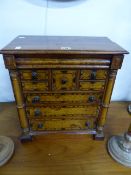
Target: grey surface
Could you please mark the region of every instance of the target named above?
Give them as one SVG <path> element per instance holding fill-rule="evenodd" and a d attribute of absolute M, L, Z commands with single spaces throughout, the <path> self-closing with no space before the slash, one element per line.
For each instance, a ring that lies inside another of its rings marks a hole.
<path fill-rule="evenodd" d="M 4 136 L 0 136 L 0 166 L 2 166 L 7 163 L 12 156 L 14 152 L 14 143 L 11 138 Z"/>
<path fill-rule="evenodd" d="M 124 143 L 122 142 L 126 142 L 126 141 L 123 136 L 112 136 L 108 141 L 108 150 L 113 159 L 117 161 L 118 162 L 123 165 L 131 168 L 131 153 L 130 149 L 129 152 L 127 149 L 123 149 L 120 145 Z"/>

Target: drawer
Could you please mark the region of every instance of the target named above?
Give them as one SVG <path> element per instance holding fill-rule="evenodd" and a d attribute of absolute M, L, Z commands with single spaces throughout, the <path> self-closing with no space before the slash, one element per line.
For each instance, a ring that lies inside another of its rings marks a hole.
<path fill-rule="evenodd" d="M 75 90 L 76 88 L 76 81 L 75 83 L 76 77 L 76 71 L 74 70 L 55 70 L 52 72 L 53 82 L 53 90 Z"/>
<path fill-rule="evenodd" d="M 107 54 L 109 55 L 103 54 L 82 54 L 80 53 L 82 50 L 78 53 L 80 54 L 71 54 L 67 51 L 69 53 L 62 54 L 61 51 L 63 50 L 59 50 L 57 54 L 56 53 L 54 54 L 48 53 L 50 54 L 41 54 L 35 55 L 37 54 L 32 55 L 28 55 L 22 54 L 24 55 L 19 55 L 16 60 L 16 64 L 18 68 L 22 69 L 26 67 L 31 69 L 35 66 L 38 68 L 47 69 L 45 68 L 54 69 L 61 69 L 59 68 L 66 69 L 70 69 L 74 68 L 78 69 L 80 68 L 85 69 L 89 68 L 90 69 L 98 69 L 103 68 L 107 69 L 110 68 L 110 64 L 112 59 L 112 54 Z M 61 47 L 59 44 L 59 48 Z M 69 43 L 68 43 L 69 45 L 71 44 Z M 78 43 L 77 47 L 79 45 Z M 50 52 L 49 50 L 51 49 L 47 50 Z"/>
<path fill-rule="evenodd" d="M 36 83 L 30 82 L 22 82 L 22 86 L 23 90 L 32 91 L 43 91 L 41 90 L 45 91 L 48 90 L 48 82 L 34 82 Z"/>
<path fill-rule="evenodd" d="M 97 69 L 89 70 L 91 69 L 87 70 L 81 70 L 80 77 L 81 80 L 95 80 L 96 79 L 97 80 L 102 79 L 106 79 L 108 71 L 106 70 Z"/>
<path fill-rule="evenodd" d="M 76 107 L 70 106 L 66 106 L 62 107 L 60 106 L 44 107 L 36 107 L 38 108 L 32 107 L 27 107 L 26 109 L 28 116 L 35 117 L 35 118 L 39 118 L 43 117 L 45 118 L 49 116 L 58 116 L 60 117 L 68 115 L 91 115 L 96 116 L 98 111 L 98 107 L 96 105 L 92 106 L 94 105 L 90 106 L 74 106 Z"/>
<path fill-rule="evenodd" d="M 71 102 L 82 103 L 80 102 L 86 103 L 90 103 L 95 102 L 100 103 L 102 99 L 103 95 L 102 93 L 81 93 L 77 94 L 73 93 L 71 94 L 61 93 L 59 94 L 25 94 L 26 104 L 40 104 L 54 102 L 54 103 L 59 102 L 63 102 L 67 103 Z"/>
<path fill-rule="evenodd" d="M 105 85 L 105 81 L 84 81 L 80 82 L 80 90 L 104 90 Z"/>
<path fill-rule="evenodd" d="M 31 130 L 38 131 L 36 130 L 41 131 L 43 130 L 48 131 L 54 131 L 52 130 L 57 131 L 58 129 L 58 131 L 62 130 L 60 131 L 67 130 L 87 130 L 94 129 L 95 125 L 95 121 L 94 118 L 89 118 L 85 120 L 69 120 L 71 119 L 65 120 L 56 119 L 54 120 L 31 120 L 30 123 Z"/>
<path fill-rule="evenodd" d="M 48 70 L 20 70 L 22 71 L 18 71 L 20 72 L 20 76 L 22 80 L 43 80 L 48 79 Z"/>

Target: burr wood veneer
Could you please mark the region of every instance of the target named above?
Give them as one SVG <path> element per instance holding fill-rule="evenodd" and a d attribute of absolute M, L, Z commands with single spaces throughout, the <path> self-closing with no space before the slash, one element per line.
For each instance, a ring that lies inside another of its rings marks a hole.
<path fill-rule="evenodd" d="M 6 67 L 9 71 L 19 116 L 20 123 L 22 131 L 21 141 L 31 140 L 33 135 L 48 133 L 55 133 L 59 132 L 66 133 L 74 133 L 93 134 L 95 139 L 104 139 L 103 128 L 106 121 L 106 117 L 115 80 L 117 71 L 121 67 L 124 55 L 128 53 L 128 52 L 115 43 L 105 37 L 73 37 L 51 36 L 17 36 L 11 43 L 1 50 Z"/>

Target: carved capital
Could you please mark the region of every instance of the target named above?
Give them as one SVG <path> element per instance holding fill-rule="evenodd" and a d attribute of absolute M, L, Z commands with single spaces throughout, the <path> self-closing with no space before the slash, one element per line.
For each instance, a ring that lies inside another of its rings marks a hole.
<path fill-rule="evenodd" d="M 14 70 L 11 70 L 9 73 L 11 78 L 16 79 L 18 78 L 18 72 Z"/>
<path fill-rule="evenodd" d="M 5 63 L 5 67 L 9 69 L 15 69 L 16 68 L 16 64 L 14 55 L 3 55 L 4 61 Z"/>
<path fill-rule="evenodd" d="M 111 68 L 112 69 L 120 69 L 123 61 L 124 55 L 115 55 L 112 57 Z"/>

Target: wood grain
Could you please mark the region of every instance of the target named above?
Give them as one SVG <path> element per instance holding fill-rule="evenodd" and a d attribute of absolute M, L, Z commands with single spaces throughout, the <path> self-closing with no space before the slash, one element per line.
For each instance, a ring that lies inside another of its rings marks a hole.
<path fill-rule="evenodd" d="M 127 54 L 128 52 L 117 44 L 113 42 L 109 39 L 106 37 L 95 37 L 77 36 L 18 36 L 0 52 L 8 54 L 13 53 L 17 54 L 22 52 L 27 53 L 53 53 L 57 52 L 62 53 L 76 53 L 81 51 L 81 55 L 83 53 L 93 53 L 109 54 L 113 52 L 115 54 Z"/>
<path fill-rule="evenodd" d="M 90 135 L 76 135 L 56 134 L 52 134 L 41 136 L 37 136 L 34 141 L 23 144 L 16 138 L 20 135 L 21 131 L 18 119 L 16 108 L 14 103 L 0 103 L 0 134 L 3 135 L 10 136 L 14 140 L 15 144 L 15 153 L 12 159 L 5 166 L 0 168 L 0 175 L 62 175 L 109 175 L 131 175 L 131 170 L 117 163 L 109 156 L 107 152 L 106 147 L 107 140 L 111 135 L 124 133 L 128 128 L 129 124 L 131 120 L 131 116 L 128 114 L 127 109 L 128 103 L 117 102 L 113 102 L 110 106 L 107 119 L 107 123 L 105 127 L 105 131 L 106 135 L 105 141 L 93 141 Z"/>

